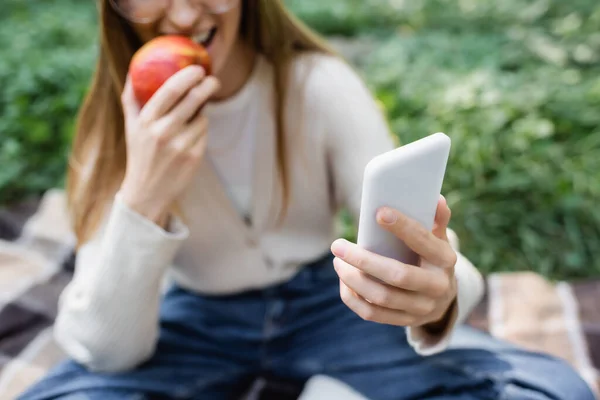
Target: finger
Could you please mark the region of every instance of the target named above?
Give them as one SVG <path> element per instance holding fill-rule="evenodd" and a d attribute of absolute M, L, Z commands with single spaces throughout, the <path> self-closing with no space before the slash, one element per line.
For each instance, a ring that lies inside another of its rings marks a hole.
<path fill-rule="evenodd" d="M 192 146 L 190 151 L 192 155 L 198 159 L 202 157 L 205 151 L 207 145 L 208 135 L 208 119 L 204 116 L 200 114 L 196 114 L 193 118 L 189 125 L 191 127 L 195 127 L 196 131 L 196 139 Z"/>
<path fill-rule="evenodd" d="M 344 261 L 336 257 L 333 262 L 336 272 L 345 285 L 361 297 L 371 303 L 379 306 L 385 308 L 402 311 L 419 316 L 424 316 L 429 314 L 434 311 L 436 304 L 434 299 L 420 294 L 416 292 L 411 292 L 399 289 L 376 281 Z"/>
<path fill-rule="evenodd" d="M 442 240 L 447 241 L 447 229 L 451 216 L 451 211 L 447 204 L 446 200 L 444 196 L 440 195 L 440 198 L 437 205 L 436 216 L 435 215 L 434 226 L 432 232 L 435 236 Z"/>
<path fill-rule="evenodd" d="M 190 152 L 190 157 L 194 160 L 200 161 L 204 154 L 207 144 L 208 137 L 207 134 L 208 124 L 208 120 L 205 116 L 198 115 L 192 122 L 192 124 L 197 125 L 198 129 L 195 134 L 195 139 L 191 145 Z"/>
<path fill-rule="evenodd" d="M 207 131 L 208 121 L 206 117 L 199 115 L 193 120 L 188 124 L 184 130 L 176 134 L 173 140 L 175 146 L 178 150 L 191 152 L 192 148 L 196 145 L 196 143 L 200 140 L 205 136 Z"/>
<path fill-rule="evenodd" d="M 205 151 L 207 146 L 207 135 L 202 135 L 193 146 L 190 151 L 193 157 L 198 158 L 196 159 L 201 159 L 204 154 Z"/>
<path fill-rule="evenodd" d="M 198 110 L 213 94 L 219 90 L 220 84 L 217 78 L 210 76 L 201 81 L 202 82 L 190 90 L 189 90 L 179 104 L 177 104 L 165 118 L 170 118 L 173 124 L 184 124 L 186 123 L 195 116 Z"/>
<path fill-rule="evenodd" d="M 394 287 L 411 291 L 419 292 L 425 295 L 437 297 L 443 295 L 448 288 L 448 283 L 445 275 L 436 270 L 429 270 L 402 263 L 396 260 L 379 255 L 361 248 L 358 246 L 343 239 L 339 239 L 332 244 L 331 250 L 334 255 L 361 271 Z"/>
<path fill-rule="evenodd" d="M 121 96 L 121 100 L 123 109 L 124 116 L 126 120 L 130 120 L 139 114 L 140 109 L 134 94 L 133 87 L 129 75 L 127 75 L 123 91 Z"/>
<path fill-rule="evenodd" d="M 205 75 L 204 69 L 196 65 L 191 65 L 180 70 L 174 74 L 159 88 L 145 105 L 141 111 L 148 119 L 157 119 L 163 116 L 192 88 L 199 84 Z"/>
<path fill-rule="evenodd" d="M 354 312 L 364 320 L 369 321 L 394 325 L 399 326 L 408 326 L 415 323 L 416 319 L 415 317 L 405 312 L 396 310 L 386 309 L 370 303 L 363 299 L 349 288 L 340 280 L 340 296 L 343 302 Z"/>
<path fill-rule="evenodd" d="M 410 248 L 422 257 L 427 259 L 431 263 L 440 267 L 446 268 L 450 268 L 454 266 L 456 262 L 456 255 L 447 241 L 440 239 L 415 220 L 396 210 L 388 207 L 382 207 L 377 214 L 377 221 L 382 227 L 393 234 L 406 244 Z"/>
<path fill-rule="evenodd" d="M 197 140 L 200 134 L 205 133 L 207 126 L 207 122 L 205 117 L 199 113 L 192 111 L 190 116 L 192 119 L 188 121 L 186 120 L 182 120 L 170 114 L 156 121 L 155 130 L 160 135 L 162 143 L 167 143 L 174 138 L 177 138 L 179 148 L 187 148 L 193 145 Z"/>

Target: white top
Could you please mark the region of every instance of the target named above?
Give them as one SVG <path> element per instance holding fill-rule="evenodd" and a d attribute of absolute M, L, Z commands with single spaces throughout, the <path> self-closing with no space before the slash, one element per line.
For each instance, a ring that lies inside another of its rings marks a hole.
<path fill-rule="evenodd" d="M 210 119 L 210 123 L 208 131 L 208 139 L 207 154 L 238 213 L 243 216 L 250 216 L 251 212 L 252 188 L 252 178 L 254 169 L 254 158 L 257 115 L 258 107 L 248 107 L 236 113 L 236 118 L 232 118 L 220 108 L 205 111 Z M 249 82 L 245 89 L 249 90 L 254 85 L 259 84 L 255 78 Z"/>
<path fill-rule="evenodd" d="M 181 202 L 185 219 L 174 218 L 168 229 L 164 230 L 125 206 L 118 194 L 108 207 L 103 225 L 93 239 L 79 249 L 74 277 L 61 295 L 55 329 L 55 338 L 70 357 L 96 371 L 118 371 L 135 367 L 153 354 L 159 330 L 159 308 L 163 279 L 168 278 L 191 291 L 208 294 L 228 294 L 280 283 L 293 277 L 301 266 L 329 252 L 335 233 L 336 212 L 344 205 L 358 221 L 364 166 L 375 156 L 395 147 L 381 110 L 357 74 L 343 61 L 324 55 L 303 55 L 294 60 L 289 78 L 285 126 L 291 197 L 286 217 L 281 226 L 275 225 L 282 195 L 277 172 L 272 67 L 263 58 L 259 58 L 250 80 L 239 93 L 225 102 L 206 105 L 205 111 L 209 119 L 209 151 Z M 460 252 L 456 272 L 458 284 L 458 305 L 447 331 L 436 337 L 427 336 L 419 329 L 407 329 L 409 342 L 420 354 L 431 354 L 445 349 L 454 326 L 463 321 L 481 297 L 483 288 L 482 276 Z M 239 210 L 249 212 L 253 224 L 246 224 Z M 220 152 L 231 145 L 231 152 Z"/>

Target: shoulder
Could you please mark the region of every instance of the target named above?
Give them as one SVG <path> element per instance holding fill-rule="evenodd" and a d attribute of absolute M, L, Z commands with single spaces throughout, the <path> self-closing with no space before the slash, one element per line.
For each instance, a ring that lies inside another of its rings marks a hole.
<path fill-rule="evenodd" d="M 298 105 L 306 113 L 310 113 L 311 117 L 330 125 L 332 124 L 337 128 L 346 120 L 350 121 L 360 117 L 361 121 L 378 121 L 384 118 L 382 109 L 361 75 L 345 60 L 337 56 L 320 53 L 303 53 L 296 56 L 289 68 L 289 83 L 287 99 L 295 110 Z"/>
<path fill-rule="evenodd" d="M 297 92 L 304 92 L 311 100 L 326 99 L 333 97 L 337 97 L 357 95 L 371 97 L 370 93 L 360 74 L 346 61 L 338 56 L 321 53 L 311 52 L 306 52 L 295 56 L 290 66 L 290 85 L 295 89 L 305 89 Z"/>
<path fill-rule="evenodd" d="M 374 95 L 369 89 L 365 80 L 348 62 L 338 57 L 325 54 L 307 53 L 296 56 L 290 68 L 290 79 L 291 85 L 288 89 L 288 99 L 301 108 L 291 107 L 297 114 L 295 118 L 305 117 L 325 128 L 324 132 L 330 143 L 338 143 L 341 139 L 358 146 L 364 139 L 379 144 L 381 149 L 390 147 L 389 140 L 389 128 L 384 110 Z"/>
<path fill-rule="evenodd" d="M 360 80 L 358 75 L 346 60 L 338 56 L 317 52 L 303 52 L 294 56 L 291 65 L 291 72 L 293 77 L 296 77 L 308 74 L 313 79 L 321 79 L 328 78 L 337 80 L 346 79 Z"/>

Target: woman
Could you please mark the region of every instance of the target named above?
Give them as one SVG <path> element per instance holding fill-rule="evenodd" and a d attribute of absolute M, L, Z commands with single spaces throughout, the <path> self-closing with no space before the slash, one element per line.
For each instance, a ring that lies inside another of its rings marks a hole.
<path fill-rule="evenodd" d="M 472 332 L 483 347 L 447 350 L 451 332 L 463 338 L 467 331 L 457 328 L 482 295 L 482 277 L 451 244 L 446 232 L 451 213 L 443 198 L 439 200 L 434 231 L 430 232 L 394 210 L 379 210 L 378 221 L 421 255 L 421 266 L 410 266 L 361 250 L 355 244 L 332 238 L 336 210 L 343 205 L 358 217 L 363 167 L 374 156 L 394 147 L 381 111 L 356 74 L 305 27 L 291 17 L 279 0 L 101 0 L 101 52 L 91 90 L 81 112 L 70 171 L 68 190 L 79 247 L 75 276 L 62 296 L 54 336 L 70 358 L 20 398 L 24 399 L 237 398 L 257 374 L 266 374 L 301 384 L 318 373 L 339 379 L 370 399 L 420 399 L 429 398 L 592 399 L 590 390 L 574 371 L 556 359 L 512 349 Z M 161 34 L 185 34 L 206 45 L 213 61 L 214 76 L 206 76 L 201 67 L 188 67 L 172 77 L 141 110 L 135 100 L 127 74 L 130 57 L 141 44 Z M 164 294 L 162 284 L 166 275 L 172 284 Z"/>

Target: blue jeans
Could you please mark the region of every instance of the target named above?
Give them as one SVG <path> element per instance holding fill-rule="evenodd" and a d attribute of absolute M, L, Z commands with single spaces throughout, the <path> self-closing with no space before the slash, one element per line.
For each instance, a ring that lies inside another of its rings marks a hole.
<path fill-rule="evenodd" d="M 174 286 L 165 296 L 161 310 L 161 333 L 154 357 L 127 373 L 109 374 L 92 373 L 73 361 L 65 361 L 21 396 L 19 400 L 80 399 L 98 400 L 131 399 L 237 399 L 255 376 L 272 376 L 301 385 L 314 374 L 327 375 L 342 381 L 372 400 L 437 399 L 593 400 L 594 396 L 579 375 L 565 363 L 547 355 L 524 351 L 470 328 L 460 326 L 456 334 L 463 347 L 453 348 L 436 355 L 421 357 L 408 345 L 404 328 L 363 321 L 340 301 L 338 279 L 332 267 L 332 257 L 328 256 L 307 266 L 288 282 L 273 287 L 227 296 L 200 296 Z"/>

